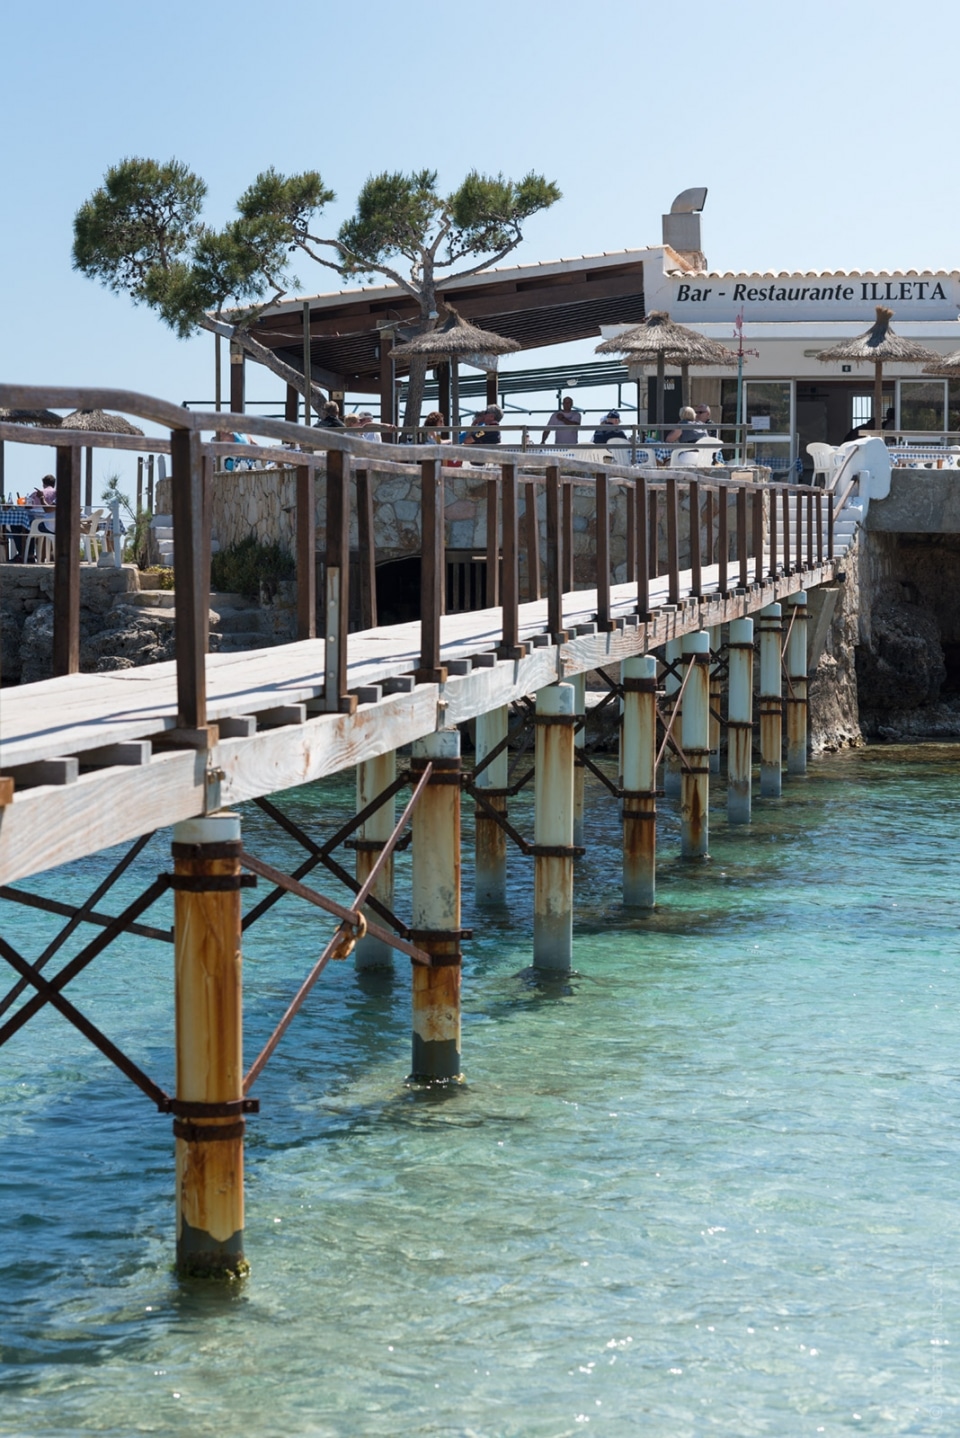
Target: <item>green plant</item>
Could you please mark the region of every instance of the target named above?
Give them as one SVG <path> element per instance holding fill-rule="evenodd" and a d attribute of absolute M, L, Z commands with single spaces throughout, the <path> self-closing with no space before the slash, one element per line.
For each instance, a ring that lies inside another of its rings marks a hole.
<path fill-rule="evenodd" d="M 127 521 L 123 552 L 123 558 L 125 562 L 135 563 L 140 570 L 147 568 L 147 536 L 152 516 L 150 511 L 143 509 L 135 510 L 128 497 L 120 488 L 121 477 L 117 472 L 107 476 L 101 495 L 101 500 L 108 504 L 118 501 Z"/>
<path fill-rule="evenodd" d="M 263 543 L 252 535 L 213 555 L 211 562 L 211 582 L 213 590 L 238 593 L 249 599 L 265 598 L 270 601 L 275 597 L 279 583 L 295 577 L 295 563 L 292 555 L 277 542 Z"/>

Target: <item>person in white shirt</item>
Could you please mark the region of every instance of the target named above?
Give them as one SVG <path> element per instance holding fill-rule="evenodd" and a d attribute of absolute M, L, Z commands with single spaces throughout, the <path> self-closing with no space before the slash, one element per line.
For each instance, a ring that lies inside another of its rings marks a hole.
<path fill-rule="evenodd" d="M 541 444 L 546 444 L 549 431 L 554 430 L 554 444 L 560 446 L 577 445 L 582 416 L 581 412 L 575 409 L 571 396 L 565 396 L 562 401 L 561 408 L 553 413 L 547 421 L 542 434 Z"/>

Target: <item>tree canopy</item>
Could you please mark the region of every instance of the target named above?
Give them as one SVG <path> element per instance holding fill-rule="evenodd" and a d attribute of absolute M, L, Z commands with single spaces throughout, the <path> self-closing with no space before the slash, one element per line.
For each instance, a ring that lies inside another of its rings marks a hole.
<path fill-rule="evenodd" d="M 89 277 L 154 309 L 183 338 L 203 328 L 235 340 L 252 356 L 302 391 L 305 378 L 255 339 L 250 328 L 258 315 L 299 283 L 288 267 L 297 251 L 346 278 L 382 274 L 418 300 L 420 330 L 430 330 L 438 320 L 437 288 L 499 262 L 521 242 L 523 222 L 561 197 L 556 185 L 532 171 L 518 182 L 471 171 L 451 194 L 440 193 L 435 171 L 381 173 L 368 178 L 360 191 L 354 215 L 329 237 L 314 233 L 315 218 L 335 196 L 315 170 L 287 176 L 272 168 L 261 173 L 238 200 L 236 217 L 217 230 L 201 220 L 207 185 L 182 162 L 128 158 L 108 170 L 103 183 L 79 209 L 74 220 L 73 266 Z M 425 368 L 413 363 L 406 422 L 418 423 Z"/>

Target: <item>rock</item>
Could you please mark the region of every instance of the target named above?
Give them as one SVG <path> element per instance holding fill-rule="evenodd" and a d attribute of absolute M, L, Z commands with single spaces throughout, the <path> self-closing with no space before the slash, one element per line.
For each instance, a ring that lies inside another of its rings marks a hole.
<path fill-rule="evenodd" d="M 947 675 L 937 618 L 927 606 L 888 597 L 881 601 L 872 615 L 870 643 L 857 648 L 857 680 L 861 712 L 873 715 L 889 714 L 917 708 L 937 700 Z"/>

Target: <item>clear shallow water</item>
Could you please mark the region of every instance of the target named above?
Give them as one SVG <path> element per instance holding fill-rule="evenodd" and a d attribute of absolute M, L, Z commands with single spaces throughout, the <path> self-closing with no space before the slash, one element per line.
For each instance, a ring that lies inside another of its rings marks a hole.
<path fill-rule="evenodd" d="M 359 980 L 348 963 L 329 969 L 258 1086 L 263 1114 L 248 1125 L 247 1246 L 253 1277 L 235 1292 L 178 1284 L 173 1277 L 173 1179 L 171 1125 L 55 1014 L 35 1020 L 0 1052 L 0 1434 L 453 1435 L 457 1438 L 559 1438 L 563 1435 L 949 1434 L 960 1430 L 956 1217 L 960 1192 L 956 1104 L 960 1049 L 956 812 L 960 794 L 960 749 L 879 749 L 824 759 L 779 802 L 758 801 L 749 834 L 714 816 L 711 862 L 682 866 L 670 805 L 661 828 L 660 908 L 651 919 L 625 919 L 619 908 L 616 806 L 601 790 L 590 791 L 588 855 L 578 868 L 577 974 L 563 992 L 542 992 L 523 971 L 528 962 L 533 884 L 524 860 L 513 861 L 510 917 L 473 915 L 468 868 L 464 922 L 475 922 L 464 977 L 464 1087 L 445 1097 L 408 1092 L 409 998 L 405 960 L 394 977 Z M 161 1084 L 172 1087 L 172 950 L 130 938 L 97 960 L 70 992 Z M 252 1057 L 329 931 L 307 906 L 288 899 L 245 938 L 246 1049 Z M 333 825 L 350 809 L 351 784 L 287 796 L 294 817 Z M 84 897 L 113 860 L 103 855 L 30 884 L 63 897 Z M 58 921 L 3 905 L 4 933 L 33 959 Z M 295 860 L 296 847 L 251 807 L 244 832 L 252 852 Z M 168 835 L 157 835 L 125 893 L 168 864 Z"/>

